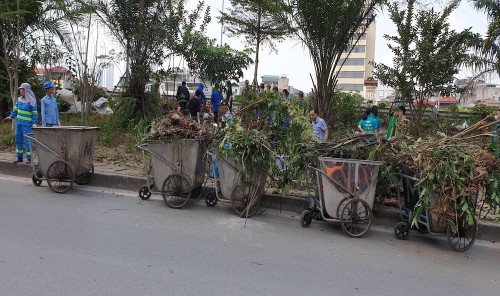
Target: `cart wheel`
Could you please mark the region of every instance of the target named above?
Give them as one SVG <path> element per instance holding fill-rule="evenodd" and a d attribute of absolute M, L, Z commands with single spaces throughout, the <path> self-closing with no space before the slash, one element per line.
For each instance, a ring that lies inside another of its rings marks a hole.
<path fill-rule="evenodd" d="M 321 213 L 319 209 L 314 209 L 312 212 L 312 218 L 317 221 L 322 221 L 323 219 Z"/>
<path fill-rule="evenodd" d="M 94 174 L 94 166 L 92 165 L 91 171 L 88 172 L 82 175 L 75 177 L 75 178 L 74 182 L 79 185 L 85 185 L 89 183 L 93 178 Z"/>
<path fill-rule="evenodd" d="M 208 207 L 214 207 L 217 203 L 217 199 L 215 195 L 211 193 L 208 193 L 205 198 L 205 202 Z"/>
<path fill-rule="evenodd" d="M 165 202 L 169 207 L 176 208 L 181 208 L 186 205 L 189 200 L 191 196 L 192 188 L 192 184 L 188 178 L 181 174 L 172 174 L 167 177 L 164 182 L 162 188 L 162 195 Z"/>
<path fill-rule="evenodd" d="M 245 216 L 247 212 L 247 206 L 250 205 L 250 207 L 248 210 L 248 218 L 254 215 L 258 209 L 260 201 L 260 197 L 257 193 L 258 189 L 256 185 L 250 182 L 246 182 L 241 186 L 236 186 L 233 190 L 230 199 L 232 208 L 237 214 L 241 216 Z"/>
<path fill-rule="evenodd" d="M 348 201 L 349 202 L 351 199 L 351 197 L 346 197 L 340 201 L 337 207 L 336 215 L 338 215 L 335 217 L 340 217 L 341 215 L 341 213 Z"/>
<path fill-rule="evenodd" d="M 38 187 L 39 186 L 43 183 L 42 182 L 43 175 L 40 170 L 36 170 L 32 177 L 32 181 L 34 185 Z"/>
<path fill-rule="evenodd" d="M 371 209 L 367 202 L 359 198 L 355 198 L 348 201 L 342 211 L 340 218 L 341 226 L 348 236 L 353 237 L 360 237 L 364 235 L 369 229 L 371 225 L 372 220 L 372 216 Z"/>
<path fill-rule="evenodd" d="M 74 181 L 74 175 L 73 170 L 68 162 L 61 160 L 57 160 L 52 163 L 49 167 L 47 171 L 47 182 L 49 186 L 54 192 L 59 193 L 64 193 L 69 190 L 72 186 Z"/>
<path fill-rule="evenodd" d="M 142 185 L 139 191 L 139 197 L 143 200 L 148 200 L 151 196 L 152 194 L 150 190 L 147 185 Z"/>
<path fill-rule="evenodd" d="M 408 238 L 410 228 L 408 224 L 405 222 L 398 222 L 395 227 L 394 230 L 394 234 L 397 239 L 403 240 Z"/>
<path fill-rule="evenodd" d="M 477 222 L 475 218 L 473 218 L 473 225 L 469 225 L 466 220 L 467 219 L 459 219 L 458 224 L 456 228 L 450 223 L 447 228 L 447 240 L 450 247 L 455 251 L 465 251 L 469 249 L 473 245 L 475 241 L 477 230 Z"/>
<path fill-rule="evenodd" d="M 313 212 L 310 211 L 312 210 L 304 210 L 301 215 L 300 220 L 301 226 L 304 227 L 309 227 L 312 221 L 313 217 Z"/>

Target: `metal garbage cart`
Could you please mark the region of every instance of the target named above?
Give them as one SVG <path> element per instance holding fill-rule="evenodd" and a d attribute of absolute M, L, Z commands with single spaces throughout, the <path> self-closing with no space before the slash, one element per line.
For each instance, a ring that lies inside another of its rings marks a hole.
<path fill-rule="evenodd" d="M 340 222 L 343 230 L 348 236 L 355 237 L 359 237 L 365 234 L 370 228 L 372 221 L 372 211 L 379 168 L 382 162 L 361 160 L 323 157 L 319 159 L 319 168 L 308 166 L 316 172 L 318 193 L 316 197 L 310 198 L 310 207 L 302 212 L 300 220 L 302 226 L 307 227 L 312 223 L 313 216 L 317 215 L 320 219 L 330 222 Z"/>
<path fill-rule="evenodd" d="M 455 251 L 466 251 L 474 244 L 477 232 L 477 221 L 474 217 L 472 225 L 468 223 L 464 217 L 457 217 L 456 221 L 456 225 L 447 219 L 443 219 L 438 216 L 433 214 L 429 209 L 424 209 L 426 210 L 417 217 L 417 224 L 413 228 L 421 233 L 429 234 L 446 233 L 448 245 Z M 420 198 L 421 189 L 420 185 L 420 179 L 413 176 L 409 170 L 403 168 L 403 173 L 396 175 L 401 178 L 402 184 L 402 189 L 398 188 L 398 195 L 401 219 L 404 221 L 396 223 L 394 230 L 395 237 L 399 239 L 407 239 L 409 235 L 411 227 L 411 220 L 413 219 L 415 207 Z M 478 199 L 476 195 L 473 202 L 475 206 Z"/>
<path fill-rule="evenodd" d="M 147 177 L 147 184 L 142 186 L 139 190 L 139 197 L 144 200 L 149 199 L 154 191 L 161 194 L 166 204 L 173 208 L 181 208 L 186 205 L 193 195 L 193 191 L 201 188 L 205 178 L 205 165 L 203 157 L 204 148 L 206 144 L 204 140 L 186 139 L 172 139 L 163 141 L 156 140 L 137 146 L 142 151 L 144 159 L 144 166 Z M 151 177 L 147 158 L 146 152 L 151 155 L 151 163 L 153 174 Z"/>
<path fill-rule="evenodd" d="M 219 158 L 216 152 L 212 151 L 206 151 L 211 164 L 218 164 L 218 176 L 213 177 L 215 184 L 215 195 L 211 193 L 206 194 L 205 199 L 207 206 L 214 207 L 218 201 L 230 203 L 233 210 L 242 217 L 251 217 L 256 213 L 260 205 L 261 199 L 265 192 L 265 184 L 267 176 L 267 172 L 260 172 L 256 170 L 242 174 L 245 170 L 242 164 L 234 159 L 229 159 Z"/>
<path fill-rule="evenodd" d="M 95 127 L 77 126 L 57 126 L 53 127 L 32 127 L 33 135 L 25 135 L 30 141 L 31 145 L 36 147 L 36 151 L 38 162 L 32 161 L 33 171 L 32 180 L 35 186 L 40 186 L 43 180 L 47 181 L 49 187 L 55 192 L 60 193 L 64 193 L 73 187 L 73 182 L 82 185 L 90 182 L 94 174 L 93 159 L 97 133 L 99 128 Z"/>

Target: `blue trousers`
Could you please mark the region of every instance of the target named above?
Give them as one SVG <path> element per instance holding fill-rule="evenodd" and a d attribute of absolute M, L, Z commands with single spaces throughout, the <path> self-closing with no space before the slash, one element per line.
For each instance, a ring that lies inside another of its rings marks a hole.
<path fill-rule="evenodd" d="M 31 162 L 31 156 L 32 156 L 30 144 L 28 139 L 24 137 L 24 133 L 32 134 L 31 125 L 22 124 L 16 123 L 15 135 L 16 149 L 16 154 L 18 159 L 23 159 L 23 152 L 25 151 L 26 153 L 26 159 Z M 24 143 L 24 148 L 25 150 L 23 150 L 23 145 Z"/>

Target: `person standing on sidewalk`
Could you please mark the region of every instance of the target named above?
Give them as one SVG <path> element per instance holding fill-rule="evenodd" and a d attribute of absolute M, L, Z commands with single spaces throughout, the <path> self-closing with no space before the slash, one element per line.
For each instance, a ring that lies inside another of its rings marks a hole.
<path fill-rule="evenodd" d="M 194 97 L 192 97 L 188 104 L 187 109 L 188 107 L 191 117 L 191 119 L 199 124 L 201 123 L 200 117 L 201 109 L 200 100 L 202 92 L 200 90 L 196 90 L 195 93 Z"/>
<path fill-rule="evenodd" d="M 17 160 L 13 163 L 19 163 L 23 161 L 23 153 L 25 150 L 27 162 L 30 165 L 32 157 L 30 143 L 23 135 L 32 133 L 31 127 L 36 127 L 38 120 L 38 115 L 35 95 L 31 88 L 31 85 L 23 82 L 19 88 L 20 95 L 9 117 L 3 119 L 4 124 L 15 119 L 15 132 L 16 152 Z M 24 145 L 24 151 L 23 148 L 23 143 Z"/>
<path fill-rule="evenodd" d="M 219 105 L 222 101 L 223 100 L 223 96 L 221 92 L 219 91 L 219 87 L 220 86 L 216 85 L 211 95 L 211 100 L 212 110 L 214 117 L 214 121 L 217 125 L 219 122 Z"/>
<path fill-rule="evenodd" d="M 57 99 L 53 96 L 54 92 L 54 86 L 52 82 L 48 81 L 43 84 L 43 87 L 46 91 L 46 95 L 41 101 L 41 106 L 42 126 L 45 127 L 60 126 L 58 107 Z"/>

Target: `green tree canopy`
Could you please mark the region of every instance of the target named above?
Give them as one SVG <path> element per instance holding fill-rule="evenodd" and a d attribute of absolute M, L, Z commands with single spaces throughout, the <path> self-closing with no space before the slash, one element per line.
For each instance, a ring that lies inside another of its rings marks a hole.
<path fill-rule="evenodd" d="M 225 32 L 232 37 L 244 37 L 248 46 L 255 46 L 255 68 L 254 72 L 253 85 L 257 85 L 259 57 L 261 46 L 267 46 L 276 52 L 275 42 L 279 42 L 283 40 L 292 33 L 290 28 L 280 20 L 279 16 L 283 11 L 284 6 L 280 5 L 279 1 L 269 0 L 231 0 L 232 7 L 228 9 L 228 12 L 222 12 L 220 20 L 223 24 Z"/>
<path fill-rule="evenodd" d="M 420 123 L 425 105 L 423 101 L 436 93 L 444 91 L 453 81 L 461 66 L 470 62 L 474 58 L 469 51 L 480 42 L 480 36 L 471 32 L 471 28 L 458 32 L 450 29 L 448 21 L 449 15 L 459 6 L 459 1 L 453 1 L 440 12 L 433 9 L 422 9 L 417 12 L 413 21 L 407 22 L 409 9 L 401 8 L 393 2 L 388 7 L 391 19 L 397 27 L 398 36 L 385 35 L 386 39 L 391 43 L 387 44 L 394 54 L 393 66 L 382 64 L 374 63 L 376 77 L 386 85 L 391 87 L 398 91 L 400 98 L 408 101 L 411 106 L 415 106 L 416 110 L 414 123 L 418 133 L 420 133 Z"/>

